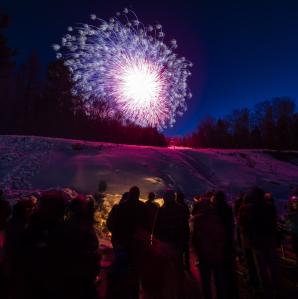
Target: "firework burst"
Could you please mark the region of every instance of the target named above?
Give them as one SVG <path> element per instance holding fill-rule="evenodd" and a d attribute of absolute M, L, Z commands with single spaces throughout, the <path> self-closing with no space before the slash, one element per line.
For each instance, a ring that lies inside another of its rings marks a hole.
<path fill-rule="evenodd" d="M 62 58 L 70 71 L 74 85 L 72 91 L 74 95 L 79 95 L 83 98 L 86 109 L 90 109 L 96 101 L 106 101 L 112 109 L 112 115 L 120 111 L 125 119 L 138 125 L 156 127 L 161 130 L 174 124 L 177 115 L 182 116 L 187 109 L 186 101 L 191 95 L 186 81 L 190 74 L 189 68 L 193 65 L 183 57 L 179 58 L 174 52 L 177 46 L 176 40 L 171 40 L 167 45 L 164 41 L 164 34 L 161 24 L 144 26 L 132 11 L 125 9 L 122 13 L 118 13 L 108 21 L 102 20 L 92 13 L 91 18 L 95 23 L 94 25 L 83 24 L 75 28 L 69 27 L 68 32 L 62 39 L 61 45 L 53 44 L 57 59 Z"/>

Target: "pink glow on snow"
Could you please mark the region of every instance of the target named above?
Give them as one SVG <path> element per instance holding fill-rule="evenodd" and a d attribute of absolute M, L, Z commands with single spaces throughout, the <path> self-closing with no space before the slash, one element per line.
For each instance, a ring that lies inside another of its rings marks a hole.
<path fill-rule="evenodd" d="M 133 185 L 139 185 L 144 199 L 150 191 L 158 193 L 168 187 L 182 190 L 188 199 L 192 200 L 193 196 L 214 189 L 222 189 L 231 197 L 255 185 L 262 187 L 265 191 L 272 192 L 276 199 L 287 200 L 293 186 L 298 186 L 298 166 L 285 161 L 278 160 L 261 150 L 230 150 L 208 149 L 170 148 L 162 148 L 147 146 L 124 145 L 94 142 L 89 142 L 51 138 L 10 136 L 0 136 L 0 157 L 1 161 L 0 182 L 10 190 L 29 190 L 62 187 L 75 188 L 79 191 L 92 192 L 96 190 L 99 180 L 105 180 L 108 184 L 108 193 L 120 195 Z M 75 151 L 72 147 L 75 143 L 80 143 L 82 149 Z"/>

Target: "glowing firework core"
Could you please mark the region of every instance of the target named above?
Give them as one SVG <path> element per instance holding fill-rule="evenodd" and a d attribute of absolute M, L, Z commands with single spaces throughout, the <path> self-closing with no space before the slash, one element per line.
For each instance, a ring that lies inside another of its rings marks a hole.
<path fill-rule="evenodd" d="M 161 91 L 161 79 L 160 79 L 157 71 L 152 68 L 149 64 L 145 63 L 140 63 L 138 64 L 130 65 L 125 68 L 121 77 L 121 81 L 122 83 L 120 87 L 122 95 L 129 102 L 130 106 L 136 106 L 136 108 L 148 107 L 151 103 L 159 100 L 159 96 Z"/>
<path fill-rule="evenodd" d="M 94 25 L 84 24 L 74 28 L 68 26 L 68 33 L 62 38 L 61 43 L 52 46 L 57 53 L 55 57 L 64 59 L 64 65 L 68 67 L 74 84 L 72 90 L 73 95 L 81 97 L 87 114 L 91 109 L 96 109 L 98 102 L 105 102 L 109 110 L 108 116 L 122 115 L 125 120 L 144 127 L 148 126 L 155 127 L 160 130 L 174 125 L 177 115 L 181 117 L 187 109 L 186 99 L 192 97 L 187 84 L 187 79 L 190 75 L 191 62 L 182 57 L 178 57 L 174 52 L 177 46 L 176 40 L 172 39 L 167 45 L 164 41 L 165 35 L 160 24 L 144 26 L 133 12 L 125 8 L 122 13 L 118 12 L 115 17 L 111 18 L 107 21 L 100 19 L 95 15 L 91 15 Z"/>

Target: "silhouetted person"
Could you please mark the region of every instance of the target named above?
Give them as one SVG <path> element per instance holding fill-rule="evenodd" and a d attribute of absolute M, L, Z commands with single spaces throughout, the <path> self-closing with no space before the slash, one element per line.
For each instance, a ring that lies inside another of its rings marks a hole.
<path fill-rule="evenodd" d="M 202 211 L 204 211 L 206 208 L 207 210 L 209 209 L 211 205 L 210 200 L 213 195 L 213 192 L 208 192 L 202 195 L 197 195 L 193 197 L 194 201 L 191 213 L 191 215 L 195 215 Z"/>
<path fill-rule="evenodd" d="M 147 203 L 153 203 L 153 201 L 154 201 L 156 197 L 154 192 L 150 192 L 148 195 L 148 198 Z"/>
<path fill-rule="evenodd" d="M 187 215 L 189 220 L 190 216 L 190 212 L 188 204 L 185 201 L 184 195 L 181 191 L 177 191 L 179 192 L 176 192 L 176 202 L 181 205 L 185 208 L 185 212 Z"/>
<path fill-rule="evenodd" d="M 227 238 L 224 251 L 224 262 L 225 282 L 226 298 L 238 298 L 237 283 L 235 268 L 235 259 L 234 236 L 234 218 L 232 208 L 227 204 L 225 193 L 221 191 L 215 193 L 212 199 L 214 207 L 220 218 L 221 222 L 225 229 Z"/>
<path fill-rule="evenodd" d="M 35 208 L 36 204 L 35 200 L 32 198 L 27 198 L 25 199 L 21 199 L 13 206 L 12 215 L 7 224 L 6 231 L 5 257 L 6 259 L 6 268 L 9 279 L 9 287 L 11 294 L 12 298 L 15 298 L 17 293 L 21 289 L 20 285 L 23 283 L 22 278 L 19 274 L 23 271 L 20 267 L 22 263 L 21 259 L 22 253 L 22 243 L 24 232 L 28 225 L 29 220 Z"/>
<path fill-rule="evenodd" d="M 34 211 L 36 204 L 35 200 L 31 198 L 24 198 L 26 199 L 21 199 L 17 201 L 17 202 L 13 207 L 12 212 L 12 216 L 9 220 L 7 224 L 6 233 L 7 243 L 8 249 L 5 251 L 11 252 L 14 248 L 18 247 L 19 242 L 22 234 L 29 223 L 30 217 Z"/>
<path fill-rule="evenodd" d="M 216 208 L 209 206 L 208 208 L 200 209 L 196 215 L 191 219 L 192 229 L 191 237 L 194 250 L 199 262 L 199 268 L 202 280 L 202 286 L 204 297 L 206 299 L 212 299 L 212 292 L 211 277 L 214 277 L 215 288 L 216 294 L 218 299 L 227 298 L 227 293 L 225 277 L 226 261 L 226 251 L 228 246 L 229 238 L 226 227 L 223 222 L 222 216 Z"/>
<path fill-rule="evenodd" d="M 53 257 L 57 262 L 57 267 L 61 267 L 60 281 L 56 280 L 58 294 L 55 294 L 55 298 L 93 299 L 97 298 L 97 294 L 95 282 L 100 270 L 100 265 L 99 242 L 94 227 L 94 203 L 92 199 L 80 196 L 70 201 L 68 205 L 65 224 L 64 233 L 53 240 L 52 247 Z"/>
<path fill-rule="evenodd" d="M 274 198 L 272 193 L 268 192 L 266 192 L 264 196 L 265 203 L 269 205 L 268 206 L 272 208 L 273 211 L 272 211 L 275 215 L 276 218 L 277 216 L 277 210 Z"/>
<path fill-rule="evenodd" d="M 0 283 L 3 283 L 3 286 L 1 290 L 0 291 L 0 297 L 2 294 L 2 297 L 6 296 L 5 291 L 6 293 L 6 283 L 5 278 L 6 280 L 4 262 L 5 262 L 4 258 L 5 256 L 4 251 L 6 238 L 5 237 L 5 232 L 7 221 L 10 215 L 11 211 L 10 205 L 8 201 L 4 199 L 4 193 L 1 189 L 0 192 Z M 4 288 L 5 285 L 5 290 Z"/>
<path fill-rule="evenodd" d="M 221 191 L 217 191 L 214 195 L 212 199 L 213 203 L 213 205 L 215 208 L 217 213 L 218 213 L 221 220 L 227 232 L 229 240 L 229 244 L 230 246 L 233 242 L 234 236 L 234 220 L 232 208 L 227 204 L 225 193 Z"/>
<path fill-rule="evenodd" d="M 118 204 L 115 204 L 112 208 L 108 216 L 107 221 L 107 227 L 108 229 L 111 233 L 112 234 L 111 239 L 112 245 L 114 250 L 117 251 L 117 248 L 121 247 L 121 237 L 119 234 L 119 226 L 115 225 L 117 224 L 117 212 L 120 204 L 124 203 L 125 202 L 129 199 L 129 192 L 124 192 Z"/>
<path fill-rule="evenodd" d="M 128 200 L 129 200 L 129 192 L 123 193 L 119 203 L 114 205 L 111 210 L 108 216 L 107 221 L 107 227 L 111 234 L 111 240 L 114 252 L 114 260 L 110 271 L 108 275 L 107 299 L 115 299 L 119 297 L 128 298 L 129 296 L 127 289 L 128 266 L 127 253 L 123 249 L 122 243 L 121 228 L 119 224 L 119 215 L 118 217 L 119 206 Z"/>
<path fill-rule="evenodd" d="M 130 189 L 129 192 L 128 200 L 127 200 L 119 205 L 117 213 L 117 216 L 113 225 L 115 228 L 119 230 L 119 235 L 121 235 L 121 239 L 119 242 L 121 247 L 126 250 L 130 253 L 136 241 L 139 237 L 141 238 L 144 236 L 138 235 L 148 229 L 148 220 L 146 207 L 144 203 L 139 200 L 140 193 L 139 188 L 135 186 Z"/>
<path fill-rule="evenodd" d="M 234 213 L 236 218 L 238 217 L 240 209 L 244 202 L 244 195 L 242 192 L 236 199 L 234 203 Z"/>
<path fill-rule="evenodd" d="M 178 296 L 182 286 L 184 273 L 184 266 L 183 255 L 187 247 L 189 232 L 189 226 L 185 208 L 176 202 L 175 197 L 175 192 L 171 190 L 166 190 L 163 197 L 164 201 L 164 205 L 159 209 L 154 230 L 154 237 L 156 240 L 156 247 L 159 248 L 160 254 L 164 256 L 164 260 L 160 266 L 160 269 L 156 269 L 156 271 L 163 271 L 164 276 L 165 292 L 177 292 Z"/>
<path fill-rule="evenodd" d="M 189 227 L 186 215 L 185 210 L 182 206 L 175 201 L 175 193 L 171 190 L 167 190 L 164 195 L 164 205 L 161 207 L 157 216 L 156 225 L 154 231 L 154 236 L 159 240 L 166 243 L 171 245 L 177 252 L 181 257 L 186 245 Z"/>
<path fill-rule="evenodd" d="M 292 247 L 296 257 L 297 267 L 298 265 L 298 194 L 293 194 L 290 198 L 289 202 L 290 206 L 289 208 L 289 212 L 286 217 L 286 223 L 291 235 Z"/>
<path fill-rule="evenodd" d="M 11 208 L 9 203 L 4 197 L 4 193 L 1 189 L 0 192 L 0 231 L 2 231 L 5 229 L 7 222 L 7 221 L 9 217 L 11 212 Z"/>
<path fill-rule="evenodd" d="M 257 267 L 255 262 L 252 244 L 250 236 L 251 236 L 249 228 L 249 220 L 251 207 L 254 203 L 254 198 L 251 192 L 244 195 L 243 202 L 240 208 L 239 208 L 237 220 L 238 224 L 241 241 L 241 244 L 243 251 L 246 264 L 248 277 L 247 278 L 249 283 L 255 290 L 260 288 L 260 284 L 257 272 Z"/>
<path fill-rule="evenodd" d="M 22 254 L 20 268 L 22 268 L 22 273 L 24 280 L 23 298 L 45 298 L 50 296 L 51 284 L 50 267 L 52 266 L 51 255 L 52 253 L 49 246 L 50 240 L 63 228 L 63 220 L 65 208 L 65 202 L 60 192 L 50 191 L 52 192 L 45 192 L 39 200 L 36 211 L 31 216 L 28 226 L 25 230 L 21 247 Z"/>
<path fill-rule="evenodd" d="M 257 187 L 248 192 L 248 202 L 240 209 L 240 219 L 239 219 L 243 234 L 248 246 L 249 252 L 253 255 L 256 269 L 257 271 L 257 287 L 260 287 L 262 291 L 264 291 L 266 296 L 273 296 L 278 287 L 278 275 L 276 251 L 277 239 L 276 241 L 277 231 L 277 216 L 275 207 L 271 204 L 265 201 L 265 194 L 263 190 Z M 248 261 L 251 274 L 251 279 L 255 282 L 255 274 L 252 265 L 252 261 Z"/>
<path fill-rule="evenodd" d="M 189 271 L 190 271 L 190 260 L 189 243 L 189 239 L 190 235 L 189 226 L 188 227 L 188 231 L 186 235 L 185 233 L 185 246 L 186 246 L 183 253 L 184 263 L 185 269 Z M 188 206 L 186 202 L 185 201 L 184 195 L 181 191 L 177 191 L 179 192 L 176 192 L 176 202 L 181 205 L 184 209 L 184 213 L 186 218 L 188 223 L 190 216 L 190 211 Z"/>
<path fill-rule="evenodd" d="M 235 199 L 234 206 L 234 214 L 236 222 L 236 240 L 238 249 L 238 253 L 239 257 L 242 257 L 243 246 L 241 238 L 241 233 L 239 223 L 239 213 L 241 208 L 244 203 L 244 193 L 242 193 Z"/>
<path fill-rule="evenodd" d="M 140 192 L 138 187 L 134 186 L 129 191 L 129 195 L 128 200 L 120 204 L 117 208 L 116 216 L 110 224 L 110 227 L 117 232 L 117 251 L 120 256 L 121 254 L 121 261 L 126 264 L 128 276 L 122 278 L 127 281 L 126 288 L 121 290 L 121 298 L 130 298 L 132 299 L 139 298 L 140 275 L 143 256 L 142 248 L 143 248 L 145 242 L 149 242 L 149 231 L 149 224 L 147 210 L 145 204 L 139 200 Z M 115 293 L 113 296 L 117 296 Z"/>
<path fill-rule="evenodd" d="M 151 205 L 152 204 L 156 206 L 156 203 L 154 201 L 156 197 L 155 193 L 154 192 L 150 192 L 148 195 L 148 198 L 146 202 L 144 202 L 148 205 Z"/>
<path fill-rule="evenodd" d="M 148 195 L 148 199 L 145 203 L 147 209 L 149 224 L 150 225 L 149 232 L 152 233 L 153 233 L 153 228 L 155 224 L 156 219 L 158 210 L 159 209 L 159 205 L 155 202 L 154 203 L 155 197 L 155 196 L 154 192 L 150 192 Z"/>

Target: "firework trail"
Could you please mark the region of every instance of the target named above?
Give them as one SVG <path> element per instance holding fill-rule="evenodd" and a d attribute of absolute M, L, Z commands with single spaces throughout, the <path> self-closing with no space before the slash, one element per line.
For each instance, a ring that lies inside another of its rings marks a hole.
<path fill-rule="evenodd" d="M 187 84 L 187 79 L 191 74 L 189 70 L 192 64 L 183 57 L 179 58 L 174 52 L 177 46 L 176 40 L 171 40 L 168 46 L 164 41 L 164 34 L 161 24 L 144 26 L 132 11 L 125 9 L 122 13 L 118 13 L 107 21 L 99 19 L 92 13 L 91 18 L 95 23 L 95 25 L 82 24 L 75 28 L 68 26 L 68 33 L 63 37 L 60 45 L 53 45 L 57 59 L 62 58 L 70 71 L 74 85 L 72 93 L 82 97 L 87 111 L 98 101 L 106 102 L 112 108 L 111 114 L 121 113 L 126 120 L 144 127 L 148 126 L 155 127 L 161 130 L 174 124 L 177 115 L 182 116 L 187 109 L 186 99 L 192 97 Z"/>

